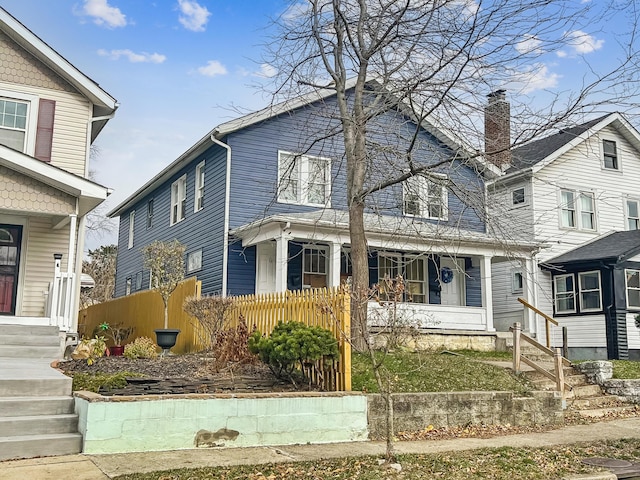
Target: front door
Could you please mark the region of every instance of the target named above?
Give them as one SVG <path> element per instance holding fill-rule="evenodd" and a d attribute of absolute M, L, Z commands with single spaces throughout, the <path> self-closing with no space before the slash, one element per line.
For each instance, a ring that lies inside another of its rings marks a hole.
<path fill-rule="evenodd" d="M 441 296 L 441 305 L 461 306 L 465 306 L 464 297 L 465 282 L 464 271 L 464 260 L 455 260 L 449 257 L 442 256 L 440 260 L 440 274 Z"/>
<path fill-rule="evenodd" d="M 257 245 L 257 261 L 256 284 L 256 293 L 258 294 L 275 292 L 276 272 L 276 247 L 274 242 L 265 242 Z"/>
<path fill-rule="evenodd" d="M 20 250 L 22 230 L 22 226 L 0 224 L 0 315 L 15 315 L 19 267 Z"/>

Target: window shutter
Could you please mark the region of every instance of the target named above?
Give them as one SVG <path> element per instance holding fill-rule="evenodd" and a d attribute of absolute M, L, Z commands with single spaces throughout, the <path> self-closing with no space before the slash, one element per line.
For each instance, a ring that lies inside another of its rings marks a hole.
<path fill-rule="evenodd" d="M 34 157 L 42 161 L 49 162 L 51 161 L 53 130 L 55 111 L 55 100 L 40 99 L 39 104 L 35 149 Z"/>

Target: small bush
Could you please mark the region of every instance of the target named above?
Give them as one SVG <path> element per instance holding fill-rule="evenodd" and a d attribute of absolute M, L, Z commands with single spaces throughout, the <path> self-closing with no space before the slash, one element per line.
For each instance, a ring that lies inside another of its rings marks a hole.
<path fill-rule="evenodd" d="M 157 350 L 157 346 L 149 337 L 139 337 L 134 340 L 134 342 L 126 345 L 123 354 L 126 358 L 131 359 L 143 358 L 148 359 L 156 358 L 158 355 Z"/>
<path fill-rule="evenodd" d="M 217 349 L 219 335 L 226 333 L 226 327 L 229 323 L 229 312 L 235 305 L 236 300 L 232 297 L 223 297 L 219 295 L 205 295 L 200 297 L 193 296 L 186 299 L 183 306 L 185 312 L 196 319 L 201 327 L 204 334 L 200 340 L 204 345 L 208 345 L 207 349 Z"/>
<path fill-rule="evenodd" d="M 98 373 L 94 374 L 82 373 L 75 373 L 73 376 L 73 391 L 88 391 L 98 393 L 101 387 L 108 390 L 122 388 L 127 385 L 126 377 L 136 377 L 141 375 L 130 372 L 121 372 L 116 374 Z"/>
<path fill-rule="evenodd" d="M 250 352 L 257 354 L 262 361 L 267 364 L 274 374 L 279 377 L 285 377 L 293 382 L 293 374 L 295 370 L 305 371 L 305 366 L 314 365 L 317 369 L 320 359 L 327 357 L 335 360 L 339 354 L 337 341 L 329 330 L 316 326 L 310 327 L 298 322 L 279 322 L 269 337 L 264 337 L 257 329 L 250 337 L 248 343 Z"/>
<path fill-rule="evenodd" d="M 242 315 L 236 329 L 230 329 L 218 332 L 213 349 L 215 353 L 215 368 L 218 370 L 223 367 L 230 367 L 229 363 L 238 364 L 251 364 L 257 361 L 256 355 L 249 351 L 248 345 L 248 341 L 250 337 L 248 328 Z"/>

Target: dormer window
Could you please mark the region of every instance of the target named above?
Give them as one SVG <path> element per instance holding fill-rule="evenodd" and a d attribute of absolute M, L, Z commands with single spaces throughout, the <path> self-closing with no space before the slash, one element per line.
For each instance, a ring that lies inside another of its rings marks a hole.
<path fill-rule="evenodd" d="M 615 170 L 619 170 L 619 160 L 618 158 L 616 142 L 611 140 L 603 140 L 603 164 L 605 169 Z"/>

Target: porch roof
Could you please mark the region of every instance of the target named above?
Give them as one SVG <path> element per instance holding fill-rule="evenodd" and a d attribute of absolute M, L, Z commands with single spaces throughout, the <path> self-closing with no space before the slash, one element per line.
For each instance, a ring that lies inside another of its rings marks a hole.
<path fill-rule="evenodd" d="M 111 192 L 111 189 L 57 167 L 0 144 L 0 164 L 10 170 L 17 172 L 79 199 L 77 215 L 84 215 L 104 201 Z"/>
<path fill-rule="evenodd" d="M 404 244 L 410 249 L 420 242 L 429 247 L 436 246 L 441 248 L 454 247 L 458 248 L 468 246 L 490 248 L 497 254 L 503 254 L 511 249 L 520 253 L 530 253 L 539 249 L 541 244 L 528 241 L 517 241 L 501 239 L 485 233 L 461 229 L 441 224 L 421 221 L 412 217 L 381 215 L 365 213 L 364 218 L 365 228 L 370 245 L 375 244 L 375 240 L 399 247 Z M 321 209 L 310 212 L 272 215 L 231 230 L 230 234 L 241 239 L 244 245 L 252 245 L 277 238 L 284 234 L 290 239 L 295 238 L 298 232 L 307 232 L 307 238 L 312 238 L 317 241 L 337 241 L 341 243 L 349 243 L 349 225 L 348 212 L 330 209 Z"/>

